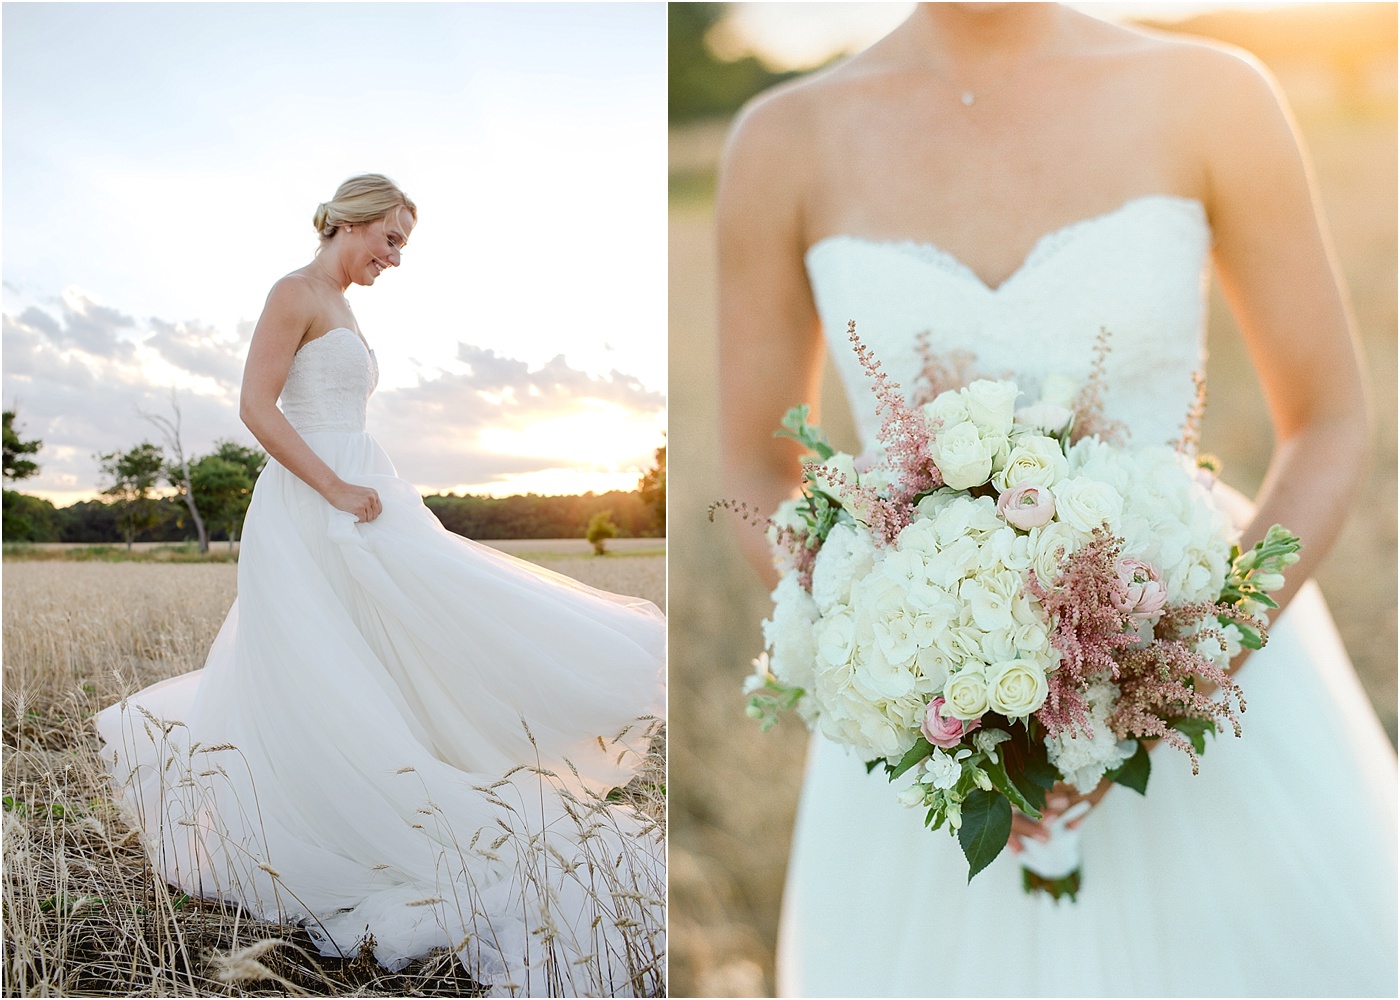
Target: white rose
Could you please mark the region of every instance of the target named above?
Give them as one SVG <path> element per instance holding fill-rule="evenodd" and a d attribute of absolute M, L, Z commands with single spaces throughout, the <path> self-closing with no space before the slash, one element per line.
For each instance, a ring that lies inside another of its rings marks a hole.
<path fill-rule="evenodd" d="M 1000 493 L 1022 485 L 1032 485 L 1048 488 L 1069 475 L 1069 465 L 1060 443 L 1052 438 L 1039 435 L 1027 435 L 1018 439 L 1008 456 L 1003 470 L 993 478 L 993 483 Z"/>
<path fill-rule="evenodd" d="M 962 393 L 957 390 L 949 390 L 942 393 L 932 401 L 921 407 L 924 417 L 930 428 L 941 427 L 949 427 L 969 420 L 968 404 Z"/>
<path fill-rule="evenodd" d="M 993 454 L 991 448 L 984 442 L 976 425 L 968 420 L 940 431 L 933 441 L 932 456 L 947 486 L 959 490 L 969 489 L 987 482 L 991 475 Z"/>
<path fill-rule="evenodd" d="M 963 391 L 970 420 L 986 433 L 995 436 L 1005 436 L 1010 433 L 1013 423 L 1015 401 L 1020 392 L 1015 383 L 1003 381 L 977 380 L 969 384 Z"/>
<path fill-rule="evenodd" d="M 978 719 L 988 708 L 988 693 L 986 680 L 979 671 L 965 668 L 950 678 L 944 688 L 943 695 L 946 701 L 945 709 L 948 715 L 961 719 Z"/>
<path fill-rule="evenodd" d="M 1046 377 L 1042 385 L 1040 402 L 1058 405 L 1067 408 L 1071 408 L 1079 392 L 1079 384 L 1074 380 L 1063 375 L 1053 374 Z"/>
<path fill-rule="evenodd" d="M 1023 717 L 1041 708 L 1049 691 L 1045 672 L 1033 661 L 1011 660 L 990 665 L 987 670 L 987 680 L 988 703 L 993 710 L 1009 717 Z"/>
<path fill-rule="evenodd" d="M 1070 423 L 1073 413 L 1068 407 L 1043 402 L 1016 411 L 1014 417 L 1015 424 L 1031 428 L 1037 428 L 1053 436 L 1062 433 Z"/>
<path fill-rule="evenodd" d="M 1116 489 L 1104 483 L 1081 476 L 1060 481 L 1050 488 L 1056 504 L 1056 519 L 1087 535 L 1107 522 L 1110 531 L 1116 532 L 1123 509 L 1123 499 Z"/>

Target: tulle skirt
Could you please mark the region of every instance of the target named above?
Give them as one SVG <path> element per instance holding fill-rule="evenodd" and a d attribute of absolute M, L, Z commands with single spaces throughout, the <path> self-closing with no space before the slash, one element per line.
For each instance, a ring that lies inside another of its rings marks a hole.
<path fill-rule="evenodd" d="M 96 721 L 125 811 L 143 832 L 157 872 L 192 895 L 235 902 L 261 918 L 303 924 L 324 955 L 353 955 L 367 943 L 380 963 L 395 969 L 439 946 L 457 949 L 468 969 L 497 993 L 607 995 L 649 988 L 643 961 L 624 927 L 662 927 L 665 852 L 655 823 L 604 798 L 636 772 L 648 747 L 648 715 L 664 714 L 664 620 L 647 601 L 609 594 L 448 533 L 366 433 L 312 432 L 304 439 L 343 479 L 378 490 L 384 513 L 368 524 L 337 510 L 275 461 L 261 473 L 246 519 L 238 570 L 239 594 L 200 671 L 163 681 L 100 713 Z"/>
<path fill-rule="evenodd" d="M 968 884 L 966 861 L 948 830 L 926 830 L 921 812 L 898 805 L 890 783 L 835 744 L 814 736 L 796 826 L 780 930 L 778 981 L 783 996 L 1396 996 L 1396 756 L 1362 690 L 1318 588 L 1309 582 L 1271 628 L 1268 647 L 1250 656 L 1238 676 L 1247 700 L 1242 736 L 1210 736 L 1196 776 L 1185 755 L 1163 744 L 1154 750 L 1147 796 L 1115 786 L 1082 824 L 1083 883 L 1076 902 L 1024 893 L 1019 860 L 1008 849 Z M 1241 517 L 1238 495 L 1221 499 Z"/>

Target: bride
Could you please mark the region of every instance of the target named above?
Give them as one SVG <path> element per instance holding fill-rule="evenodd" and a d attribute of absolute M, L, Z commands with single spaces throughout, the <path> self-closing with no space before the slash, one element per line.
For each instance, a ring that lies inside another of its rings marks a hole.
<path fill-rule="evenodd" d="M 238 570 L 238 596 L 200 671 L 163 681 L 101 712 L 96 722 L 127 813 L 144 835 L 156 872 L 194 896 L 238 904 L 257 917 L 304 926 L 323 954 L 353 956 L 366 947 L 382 965 L 398 968 L 436 948 L 454 949 L 471 975 L 501 995 L 613 995 L 654 991 L 661 979 L 638 935 L 663 933 L 664 864 L 658 824 L 605 798 L 642 764 L 652 731 L 643 717 L 664 711 L 664 619 L 650 602 L 599 591 L 445 531 L 364 428 L 366 402 L 378 379 L 378 364 L 342 294 L 352 284 L 369 286 L 398 264 L 417 218 L 417 207 L 385 176 L 370 174 L 351 178 L 314 215 L 321 246 L 313 261 L 275 283 L 253 334 L 243 381 L 240 415 L 270 456 L 248 509 Z"/>
<path fill-rule="evenodd" d="M 1211 263 L 1244 335 L 1271 414 L 1276 442 L 1263 488 L 1241 518 L 1246 546 L 1281 522 L 1305 540 L 1268 647 L 1243 663 L 1244 739 L 1214 739 L 1197 778 L 1171 748 L 1157 748 L 1147 797 L 1099 786 L 1081 823 L 1085 882 L 1076 904 L 1023 894 L 1014 851 L 1048 827 L 1019 817 L 1008 850 L 969 886 L 957 842 L 898 804 L 889 786 L 834 744 L 814 738 L 791 854 L 779 942 L 779 991 L 786 995 L 880 996 L 1063 995 L 1396 995 L 1395 757 L 1359 687 L 1315 584 L 1302 585 L 1337 536 L 1360 477 L 1367 430 L 1359 363 L 1304 157 L 1277 93 L 1252 59 L 1220 46 L 1138 32 L 1053 4 L 922 3 L 900 27 L 857 57 L 757 98 L 735 124 L 722 165 L 718 202 L 724 491 L 772 511 L 797 488 L 797 449 L 771 435 L 786 408 L 816 398 L 825 337 L 867 446 L 879 426 L 872 393 L 844 335 L 850 319 L 894 380 L 911 388 L 920 370 L 919 335 L 944 358 L 969 357 L 977 375 L 1015 378 L 1030 393 L 1050 374 L 1084 379 L 1100 327 L 1112 332 L 1105 409 L 1146 445 L 1175 439 L 1194 396 L 1192 374 L 1203 366 L 1205 268 Z M 762 536 L 751 531 L 743 544 L 767 580 L 776 580 Z M 1062 793 L 1058 812 L 1074 807 L 1077 795 Z"/>

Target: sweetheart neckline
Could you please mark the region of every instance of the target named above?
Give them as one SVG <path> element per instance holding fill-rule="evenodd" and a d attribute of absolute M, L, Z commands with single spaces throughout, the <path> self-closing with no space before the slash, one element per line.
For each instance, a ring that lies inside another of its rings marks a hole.
<path fill-rule="evenodd" d="M 1040 235 L 1033 243 L 1018 267 L 993 287 L 977 272 L 954 253 L 931 241 L 896 237 L 868 237 L 856 234 L 836 233 L 821 238 L 808 247 L 804 255 L 807 262 L 821 248 L 844 241 L 873 246 L 930 253 L 951 265 L 954 270 L 970 279 L 988 296 L 997 296 L 1019 280 L 1043 258 L 1048 259 L 1055 249 L 1067 242 L 1067 237 L 1083 229 L 1112 220 L 1134 208 L 1151 203 L 1173 204 L 1190 209 L 1204 226 L 1209 227 L 1204 204 L 1198 198 L 1166 193 L 1149 193 L 1128 198 L 1117 206 L 1101 213 L 1074 220 Z"/>
<path fill-rule="evenodd" d="M 370 356 L 375 356 L 375 351 L 368 344 L 360 334 L 356 333 L 353 329 L 346 327 L 337 327 L 331 329 L 320 335 L 307 341 L 300 346 L 294 354 L 294 358 L 301 353 L 301 351 L 312 344 L 324 339 L 337 332 L 345 332 L 350 334 L 356 338 L 365 348 Z"/>

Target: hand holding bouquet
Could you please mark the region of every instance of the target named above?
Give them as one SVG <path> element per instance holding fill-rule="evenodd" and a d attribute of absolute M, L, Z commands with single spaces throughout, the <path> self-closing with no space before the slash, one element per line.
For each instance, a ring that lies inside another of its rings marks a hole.
<path fill-rule="evenodd" d="M 789 411 L 781 432 L 809 448 L 801 497 L 783 504 L 768 523 L 781 578 L 764 632 L 767 647 L 747 685 L 750 713 L 767 727 L 786 709 L 900 783 L 899 800 L 923 811 L 927 826 L 954 830 L 974 876 L 1006 846 L 1014 808 L 1040 819 L 1047 789 L 1063 780 L 1087 795 L 1105 776 L 1144 793 L 1151 764 L 1143 741 L 1161 740 L 1188 754 L 1196 771 L 1205 735 L 1228 726 L 1237 737 L 1245 699 L 1227 670 L 1232 657 L 1267 640 L 1259 609 L 1275 606 L 1266 593 L 1282 585 L 1281 571 L 1297 559 L 1298 540 L 1276 525 L 1254 549 L 1241 554 L 1228 521 L 1210 500 L 1205 473 L 1178 448 L 1121 446 L 1101 411 L 1099 386 L 1105 343 L 1089 381 L 1077 391 L 1052 378 L 1035 404 L 1018 408 L 1020 389 L 1008 380 L 979 380 L 941 393 L 917 409 L 905 402 L 850 327 L 852 343 L 872 379 L 883 421 L 876 454 L 868 463 L 834 451 L 808 422 L 806 406 Z M 1080 881 L 1073 850 L 1068 863 L 1027 871 L 1026 887 L 1073 895 Z"/>

